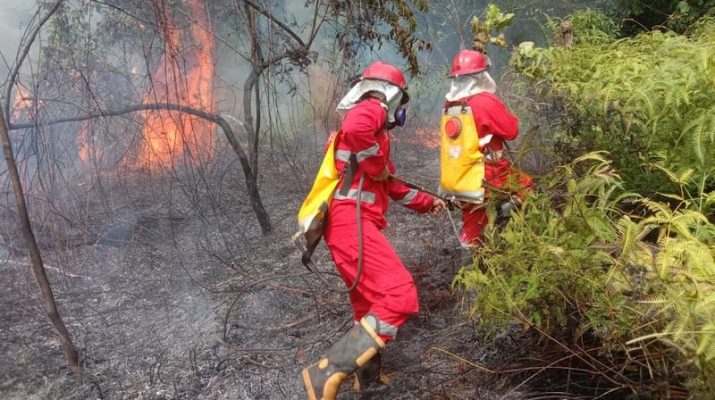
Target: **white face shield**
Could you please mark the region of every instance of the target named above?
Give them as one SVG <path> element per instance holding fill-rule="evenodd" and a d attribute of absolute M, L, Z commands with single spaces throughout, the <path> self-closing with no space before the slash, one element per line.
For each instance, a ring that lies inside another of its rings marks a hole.
<path fill-rule="evenodd" d="M 388 123 L 395 123 L 395 111 L 399 108 L 402 103 L 403 93 L 401 89 L 397 86 L 384 81 L 368 79 L 363 79 L 353 86 L 347 94 L 340 101 L 336 109 L 340 116 L 344 116 L 345 112 L 353 108 L 365 94 L 372 91 L 376 91 L 381 93 L 385 96 L 388 109 Z"/>
<path fill-rule="evenodd" d="M 455 101 L 469 97 L 477 94 L 483 92 L 495 93 L 497 89 L 496 83 L 486 70 L 476 74 L 465 75 L 456 77 L 451 79 L 451 86 L 449 91 L 445 97 L 447 101 Z"/>

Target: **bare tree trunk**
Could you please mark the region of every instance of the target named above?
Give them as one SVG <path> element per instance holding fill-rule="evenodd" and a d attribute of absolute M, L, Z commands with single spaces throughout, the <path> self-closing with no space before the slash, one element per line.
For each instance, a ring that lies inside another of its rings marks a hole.
<path fill-rule="evenodd" d="M 256 180 L 256 176 L 248 158 L 229 123 L 219 115 L 210 113 L 186 106 L 168 103 L 156 103 L 152 104 L 141 104 L 129 106 L 116 110 L 104 110 L 76 117 L 71 117 L 42 122 L 41 125 L 46 126 L 69 122 L 74 122 L 103 117 L 117 116 L 140 111 L 155 110 L 170 110 L 182 112 L 193 115 L 216 124 L 221 127 L 232 148 L 237 155 L 241 164 L 245 179 L 252 208 L 258 220 L 263 235 L 269 234 L 272 230 L 270 219 L 262 203 Z M 10 130 L 22 129 L 37 126 L 32 124 L 13 124 L 9 125 Z M 242 122 L 238 121 L 247 132 L 250 125 Z"/>
<path fill-rule="evenodd" d="M 258 34 L 256 20 L 256 15 L 252 4 L 248 1 L 244 1 L 244 7 L 247 19 L 246 30 L 251 39 L 251 52 L 250 61 L 252 65 L 249 75 L 244 83 L 244 94 L 243 98 L 244 118 L 248 132 L 249 141 L 250 145 L 249 150 L 250 161 L 253 168 L 253 174 L 256 185 L 258 179 L 259 143 L 261 110 L 260 106 L 259 79 L 265 67 L 265 63 L 260 42 L 257 36 Z M 254 122 L 251 104 L 252 94 L 255 90 L 256 121 Z"/>
<path fill-rule="evenodd" d="M 250 146 L 249 151 L 250 160 L 253 171 L 254 182 L 257 182 L 258 170 L 259 136 L 258 123 L 254 123 L 252 109 L 252 95 L 254 91 L 254 87 L 257 87 L 261 71 L 254 66 L 244 84 L 244 91 L 243 102 L 245 126 L 248 136 Z M 257 117 L 257 121 L 260 121 L 260 109 L 258 93 L 256 89 Z"/>
<path fill-rule="evenodd" d="M 31 261 L 32 271 L 43 296 L 45 311 L 50 321 L 60 337 L 69 367 L 77 374 L 81 373 L 81 368 L 79 364 L 77 351 L 57 309 L 54 297 L 31 225 L 25 201 L 22 185 L 13 153 L 4 113 L 0 111 L 0 139 L 2 140 L 4 155 L 16 198 L 17 208 L 22 228 L 22 232 L 26 242 Z"/>

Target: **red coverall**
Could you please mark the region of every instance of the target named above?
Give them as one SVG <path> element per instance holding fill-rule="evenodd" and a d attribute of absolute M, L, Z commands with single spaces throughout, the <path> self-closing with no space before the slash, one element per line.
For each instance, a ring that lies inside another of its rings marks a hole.
<path fill-rule="evenodd" d="M 520 193 L 533 187 L 533 181 L 529 176 L 513 168 L 508 159 L 502 155 L 504 150 L 504 140 L 513 140 L 517 137 L 519 129 L 517 117 L 510 113 L 500 99 L 494 94 L 487 92 L 482 92 L 468 98 L 458 100 L 458 102 L 466 102 L 472 109 L 479 140 L 485 140 L 492 134 L 491 140 L 481 148 L 485 156 L 485 179 L 487 183 L 499 188 L 504 187 L 507 181 L 512 181 L 520 187 L 515 190 Z M 489 221 L 485 208 L 469 211 L 463 211 L 462 216 L 463 225 L 460 240 L 463 244 L 472 246 L 478 245 L 481 233 Z"/>
<path fill-rule="evenodd" d="M 368 98 L 349 110 L 344 117 L 340 134 L 336 139 L 336 166 L 339 171 L 344 171 L 350 154 L 356 154 L 359 167 L 353 178 L 350 191 L 345 197 L 339 193 L 345 176 L 343 175 L 331 204 L 325 240 L 336 266 L 346 285 L 351 286 L 355 280 L 358 263 L 358 238 L 356 222 L 356 207 L 357 189 L 361 173 L 365 174 L 362 189 L 361 216 L 363 236 L 363 267 L 358 285 L 349 294 L 356 322 L 369 312 L 378 318 L 377 332 L 386 343 L 393 339 L 399 326 L 419 310 L 417 292 L 412 277 L 382 232 L 387 225 L 385 214 L 388 208 L 388 197 L 413 210 L 424 213 L 430 210 L 433 204 L 433 197 L 391 180 L 376 182 L 371 177 L 380 175 L 387 166 L 392 175 L 395 169 L 390 157 L 390 134 L 385 128 L 387 113 L 378 99 Z"/>

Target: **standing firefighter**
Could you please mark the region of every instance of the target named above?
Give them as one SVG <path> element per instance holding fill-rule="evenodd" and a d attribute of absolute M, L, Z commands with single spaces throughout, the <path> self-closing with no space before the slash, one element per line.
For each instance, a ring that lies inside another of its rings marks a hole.
<path fill-rule="evenodd" d="M 440 193 L 463 201 L 463 225 L 459 240 L 464 248 L 478 247 L 482 232 L 488 221 L 486 210 L 481 204 L 484 199 L 483 180 L 489 186 L 516 193 L 519 198 L 525 190 L 533 186 L 532 180 L 526 175 L 514 169 L 504 154 L 505 141 L 513 140 L 517 137 L 519 130 L 517 117 L 510 113 L 502 102 L 495 94 L 497 85 L 487 71 L 490 66 L 488 58 L 482 52 L 471 50 L 462 50 L 454 57 L 451 68 L 451 87 L 446 96 L 442 126 L 441 177 Z M 501 212 L 507 212 L 512 203 L 503 203 Z"/>
<path fill-rule="evenodd" d="M 421 213 L 441 211 L 445 205 L 443 201 L 389 179 L 396 170 L 390 158 L 390 129 L 404 124 L 406 115 L 404 106 L 409 99 L 404 74 L 394 66 L 380 61 L 369 66 L 338 105 L 338 111 L 344 114 L 341 128 L 327 149 L 333 149 L 336 169 L 339 173 L 337 188 L 330 202 L 324 237 L 334 262 L 345 284 L 352 289 L 349 293 L 355 323 L 351 330 L 336 342 L 320 360 L 304 369 L 302 375 L 309 399 L 334 399 L 343 380 L 355 372 L 361 384 L 377 379 L 380 364 L 379 353 L 386 343 L 394 339 L 398 329 L 410 316 L 418 312 L 418 297 L 413 279 L 390 244 L 381 231 L 387 224 L 385 216 L 388 206 L 388 197 L 404 206 Z"/>

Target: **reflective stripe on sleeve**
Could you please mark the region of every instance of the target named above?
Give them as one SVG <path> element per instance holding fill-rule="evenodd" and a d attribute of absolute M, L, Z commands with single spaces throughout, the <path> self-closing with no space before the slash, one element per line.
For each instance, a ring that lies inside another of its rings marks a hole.
<path fill-rule="evenodd" d="M 403 205 L 403 206 L 407 206 L 417 197 L 418 193 L 418 191 L 414 189 L 410 189 L 409 191 L 402 199 L 396 200 L 397 203 Z"/>
<path fill-rule="evenodd" d="M 370 157 L 378 155 L 380 148 L 379 143 L 378 145 L 377 143 L 372 146 L 366 149 L 356 153 L 356 157 L 358 162 L 361 162 L 365 160 Z"/>
<path fill-rule="evenodd" d="M 347 195 L 342 195 L 338 189 L 334 196 L 334 200 L 347 200 L 345 199 L 357 200 L 358 194 L 358 189 L 354 188 L 348 191 Z M 375 200 L 375 194 L 371 192 L 362 191 L 361 196 L 361 201 L 370 204 L 374 204 Z"/>
<path fill-rule="evenodd" d="M 352 153 L 348 150 L 336 150 L 335 153 L 335 159 L 340 161 L 347 162 L 349 161 L 349 158 Z"/>
<path fill-rule="evenodd" d="M 379 153 L 380 148 L 378 144 L 374 144 L 374 145 L 366 149 L 356 153 L 356 158 L 359 163 L 365 160 L 370 157 L 375 156 Z M 336 150 L 335 155 L 335 159 L 344 162 L 348 162 L 350 157 L 353 153 L 349 150 Z"/>

